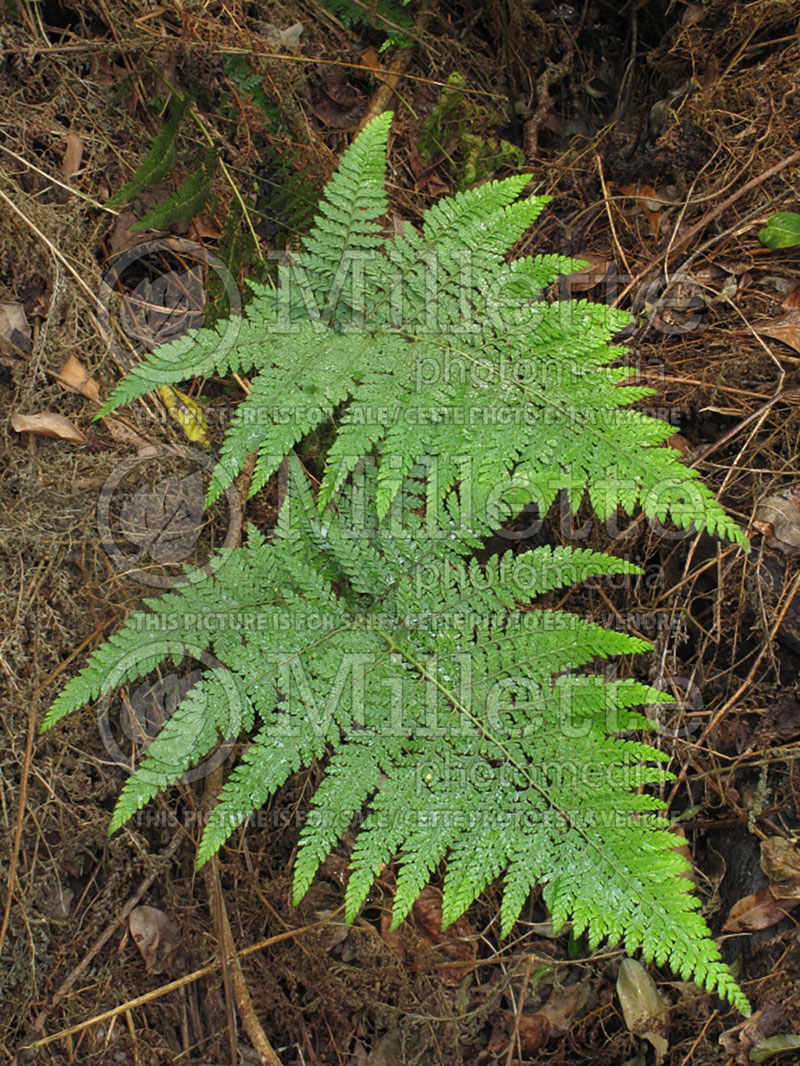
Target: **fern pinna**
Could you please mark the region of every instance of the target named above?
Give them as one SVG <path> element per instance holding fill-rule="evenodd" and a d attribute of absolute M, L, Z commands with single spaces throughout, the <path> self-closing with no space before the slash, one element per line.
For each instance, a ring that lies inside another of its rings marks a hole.
<path fill-rule="evenodd" d="M 279 288 L 259 290 L 245 320 L 196 333 L 157 350 L 120 384 L 102 414 L 158 384 L 214 372 L 256 372 L 225 441 L 209 493 L 212 498 L 233 481 L 249 453 L 258 452 L 252 491 L 258 491 L 289 454 L 289 489 L 272 542 L 251 528 L 246 545 L 221 553 L 211 574 L 188 573 L 186 583 L 132 615 L 54 702 L 44 726 L 164 662 L 211 650 L 216 660 L 171 716 L 124 788 L 112 820 L 112 830 L 208 754 L 219 740 L 254 733 L 204 832 L 197 861 L 201 865 L 293 773 L 318 758 L 328 762 L 300 840 L 294 898 L 301 899 L 321 862 L 354 820 L 363 816 L 352 856 L 346 902 L 352 920 L 382 865 L 399 858 L 393 920 L 401 921 L 437 865 L 445 859 L 443 924 L 454 922 L 494 878 L 504 878 L 501 926 L 508 933 L 532 888 L 540 884 L 556 928 L 569 918 L 594 946 L 605 936 L 719 992 L 744 1012 L 749 1005 L 721 960 L 682 873 L 686 865 L 649 786 L 668 779 L 663 753 L 629 736 L 651 723 L 632 708 L 665 701 L 663 694 L 634 681 L 608 681 L 586 669 L 599 658 L 646 650 L 648 644 L 569 614 L 533 606 L 541 594 L 592 576 L 636 572 L 623 560 L 587 550 L 548 547 L 476 561 L 473 551 L 483 536 L 531 502 L 543 512 L 563 488 L 575 509 L 586 492 L 600 517 L 640 505 L 648 515 L 728 535 L 744 545 L 744 537 L 708 491 L 663 443 L 672 429 L 627 407 L 647 391 L 622 384 L 630 372 L 609 366 L 621 353 L 606 342 L 627 316 L 589 302 L 546 303 L 542 290 L 573 262 L 553 255 L 506 262 L 505 255 L 544 207 L 544 198 L 518 199 L 527 176 L 494 182 L 434 205 L 419 232 L 408 227 L 387 239 L 381 229 L 387 114 L 358 136 L 332 179 L 303 252 L 284 264 Z M 335 434 L 316 496 L 291 449 L 336 410 Z"/>

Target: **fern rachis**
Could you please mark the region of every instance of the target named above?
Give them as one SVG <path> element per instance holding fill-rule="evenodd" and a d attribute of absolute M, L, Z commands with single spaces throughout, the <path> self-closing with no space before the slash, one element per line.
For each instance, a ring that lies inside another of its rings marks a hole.
<path fill-rule="evenodd" d="M 445 859 L 444 922 L 456 920 L 490 881 L 503 876 L 502 929 L 507 933 L 537 883 L 558 927 L 571 915 L 576 932 L 626 943 L 748 1009 L 701 919 L 652 786 L 667 779 L 663 753 L 629 736 L 651 724 L 635 707 L 664 701 L 663 695 L 634 681 L 608 682 L 584 670 L 601 658 L 646 650 L 646 643 L 562 612 L 533 607 L 539 595 L 590 576 L 634 572 L 626 561 L 588 551 L 544 548 L 492 558 L 481 568 L 471 554 L 484 535 L 532 500 L 543 513 L 563 488 L 575 510 L 586 492 L 600 518 L 640 504 L 648 515 L 744 538 L 697 477 L 663 443 L 672 429 L 627 407 L 647 391 L 622 384 L 629 372 L 609 365 L 620 354 L 606 343 L 626 316 L 586 302 L 549 305 L 541 299 L 545 286 L 571 262 L 555 256 L 506 263 L 504 254 L 543 209 L 544 199 L 518 199 L 527 178 L 521 175 L 441 201 L 428 212 L 421 230 L 383 237 L 383 161 L 389 118 L 382 115 L 354 142 L 328 186 L 318 221 L 277 290 L 260 289 L 234 341 L 219 327 L 177 341 L 150 355 L 116 390 L 106 411 L 162 382 L 178 382 L 194 373 L 256 371 L 223 447 L 211 495 L 231 484 L 249 453 L 258 452 L 253 491 L 263 485 L 293 446 L 335 410 L 341 411 L 317 496 L 293 457 L 289 491 L 271 544 L 253 529 L 245 546 L 222 554 L 211 575 L 175 590 L 134 615 L 55 701 L 45 725 L 189 649 L 210 649 L 221 665 L 191 689 L 122 791 L 112 829 L 205 756 L 217 740 L 256 730 L 202 836 L 200 864 L 295 771 L 320 758 L 328 760 L 296 862 L 295 899 L 300 900 L 324 857 L 356 816 L 367 810 L 353 851 L 346 903 L 352 919 L 381 866 L 400 856 L 393 921 L 400 922 L 437 865 Z M 437 273 L 431 305 L 431 262 Z"/>

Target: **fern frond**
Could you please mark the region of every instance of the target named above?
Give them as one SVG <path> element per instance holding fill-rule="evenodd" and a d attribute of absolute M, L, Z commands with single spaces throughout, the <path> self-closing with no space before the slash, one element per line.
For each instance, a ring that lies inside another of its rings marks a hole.
<path fill-rule="evenodd" d="M 488 532 L 512 513 L 512 500 L 526 483 L 545 510 L 563 487 L 574 511 L 586 493 L 602 518 L 641 505 L 650 518 L 714 532 L 746 545 L 745 537 L 675 452 L 661 446 L 672 427 L 627 408 L 650 391 L 625 384 L 629 371 L 609 365 L 625 353 L 607 343 L 630 319 L 627 313 L 584 301 L 543 302 L 541 293 L 559 271 L 572 271 L 580 264 L 556 255 L 524 258 L 508 266 L 504 257 L 546 206 L 547 197 L 518 198 L 529 177 L 521 174 L 442 199 L 426 213 L 420 233 L 407 226 L 387 241 L 383 236 L 385 148 L 391 116 L 388 112 L 372 122 L 353 142 L 326 188 L 316 224 L 304 242 L 304 252 L 285 263 L 278 291 L 259 290 L 244 321 L 185 337 L 148 356 L 115 391 L 101 415 L 156 384 L 177 382 L 190 374 L 256 369 L 253 391 L 234 420 L 211 491 L 210 500 L 236 476 L 247 453 L 258 452 L 254 492 L 265 483 L 289 448 L 346 402 L 323 481 L 320 508 L 328 505 L 362 456 L 377 447 L 381 456 L 379 515 L 385 516 L 404 479 L 426 456 L 436 458 L 436 484 L 429 485 L 428 502 L 442 509 L 455 486 L 469 482 L 476 510 L 466 519 L 473 536 Z M 482 511 L 492 497 L 495 510 Z"/>
<path fill-rule="evenodd" d="M 112 816 L 109 832 L 113 833 L 160 791 L 177 782 L 183 773 L 206 757 L 219 740 L 233 740 L 243 731 L 252 728 L 254 717 L 253 709 L 239 679 L 227 669 L 209 670 L 190 691 L 149 746 L 139 767 L 128 779 L 121 792 Z"/>
<path fill-rule="evenodd" d="M 260 363 L 263 357 L 266 311 L 265 305 L 276 303 L 265 293 L 259 302 L 259 307 L 246 318 L 235 316 L 217 322 L 214 327 L 190 331 L 149 353 L 138 364 L 117 386 L 95 417 L 97 420 L 162 384 L 172 384 L 199 376 L 209 376 L 216 372 L 223 373 L 232 372 L 247 373 Z"/>
<path fill-rule="evenodd" d="M 572 261 L 547 256 L 508 266 L 504 257 L 542 209 L 545 199 L 520 200 L 525 174 L 440 201 L 421 226 L 385 240 L 382 234 L 384 155 L 391 115 L 370 124 L 344 156 L 301 255 L 286 263 L 278 290 L 260 289 L 232 341 L 223 328 L 199 331 L 152 354 L 118 387 L 104 411 L 153 386 L 198 373 L 255 367 L 252 389 L 236 414 L 213 479 L 212 499 L 235 478 L 248 454 L 258 453 L 252 491 L 261 488 L 296 443 L 324 421 L 334 418 L 336 435 L 317 496 L 297 458 L 290 457 L 288 490 L 271 543 L 254 530 L 244 547 L 220 554 L 207 574 L 187 573 L 187 583 L 133 615 L 55 701 L 44 726 L 168 659 L 213 652 L 217 662 L 189 692 L 123 792 L 113 827 L 237 731 L 259 728 L 227 780 L 201 840 L 197 863 L 202 866 L 294 771 L 326 759 L 326 774 L 301 837 L 293 893 L 299 902 L 329 848 L 360 819 L 346 894 L 346 916 L 352 921 L 384 864 L 399 860 L 393 920 L 399 923 L 438 864 L 446 864 L 442 921 L 452 923 L 492 880 L 505 879 L 500 921 L 507 934 L 535 884 L 540 886 L 557 928 L 569 918 L 595 944 L 605 937 L 690 975 L 748 1011 L 697 910 L 654 788 L 668 779 L 665 754 L 634 736 L 652 725 L 641 709 L 669 698 L 634 681 L 608 681 L 593 669 L 603 659 L 647 651 L 648 643 L 565 612 L 535 608 L 537 596 L 577 581 L 638 571 L 631 563 L 582 549 L 544 547 L 479 563 L 471 555 L 483 537 L 532 502 L 542 516 L 562 489 L 574 511 L 587 493 L 601 518 L 640 506 L 651 519 L 716 531 L 745 544 L 742 533 L 676 453 L 662 446 L 672 429 L 629 408 L 648 392 L 631 384 L 608 338 L 628 320 L 624 313 L 582 301 L 548 305 L 543 288 Z"/>
<path fill-rule="evenodd" d="M 344 155 L 335 173 L 328 183 L 315 225 L 302 243 L 307 256 L 302 262 L 317 300 L 326 300 L 326 315 L 331 320 L 336 310 L 333 285 L 348 266 L 347 258 L 356 254 L 366 257 L 376 252 L 382 242 L 381 219 L 388 208 L 384 189 L 385 171 L 385 149 L 393 113 L 386 112 L 372 121 Z"/>
<path fill-rule="evenodd" d="M 272 356 L 272 365 L 263 366 L 246 399 L 237 407 L 209 487 L 209 503 L 217 498 L 239 473 L 248 454 L 259 452 L 259 463 L 250 488 L 251 496 L 260 490 L 296 442 L 329 417 L 329 413 L 352 393 L 356 377 L 369 357 L 369 343 L 359 335 L 339 335 L 307 325 L 290 336 L 290 345 L 276 346 Z"/>
<path fill-rule="evenodd" d="M 188 102 L 186 99 L 173 95 L 169 100 L 168 119 L 163 131 L 152 140 L 148 153 L 132 179 L 108 200 L 107 205 L 111 207 L 126 203 L 143 191 L 158 183 L 171 169 L 175 162 L 176 155 L 174 142 L 179 124 Z"/>
<path fill-rule="evenodd" d="M 150 229 L 156 229 L 179 221 L 188 222 L 204 208 L 209 198 L 211 181 L 217 164 L 217 154 L 215 149 L 209 149 L 200 163 L 174 192 L 130 227 L 131 232 L 141 232 Z"/>

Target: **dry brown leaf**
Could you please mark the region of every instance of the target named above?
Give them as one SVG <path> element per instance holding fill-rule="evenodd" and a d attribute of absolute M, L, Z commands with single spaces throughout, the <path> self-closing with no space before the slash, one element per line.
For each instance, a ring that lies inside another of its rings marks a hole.
<path fill-rule="evenodd" d="M 19 290 L 18 297 L 21 302 L 27 318 L 46 317 L 49 310 L 49 296 L 47 280 L 41 274 L 34 274 L 26 284 Z"/>
<path fill-rule="evenodd" d="M 12 413 L 10 421 L 11 427 L 16 433 L 29 433 L 79 443 L 85 443 L 86 439 L 79 429 L 72 424 L 67 418 L 59 414 L 46 412 L 38 414 L 24 415 L 16 413 Z"/>
<path fill-rule="evenodd" d="M 399 929 L 391 930 L 391 913 L 386 910 L 381 912 L 380 930 L 382 939 L 388 948 L 400 956 L 403 951 L 403 935 Z"/>
<path fill-rule="evenodd" d="M 785 343 L 796 351 L 800 352 L 800 310 L 792 310 L 783 315 L 767 321 L 754 323 L 753 328 L 757 333 Z"/>
<path fill-rule="evenodd" d="M 688 869 L 684 870 L 679 876 L 694 882 L 694 872 L 692 852 L 687 843 L 682 844 L 673 849 L 680 854 L 688 863 Z M 680 826 L 673 829 L 673 835 L 680 837 L 685 841 L 686 837 L 685 831 Z M 688 450 L 688 441 L 686 443 Z M 683 452 L 684 456 L 687 452 Z"/>
<path fill-rule="evenodd" d="M 784 299 L 781 306 L 787 311 L 798 309 L 800 309 L 800 287 L 792 289 Z"/>
<path fill-rule="evenodd" d="M 721 1034 L 718 1042 L 730 1057 L 740 1066 L 750 1066 L 750 1050 L 773 1034 L 785 1017 L 785 1009 L 781 1006 L 769 1005 L 755 1013 L 749 1018 Z"/>
<path fill-rule="evenodd" d="M 800 550 L 800 493 L 797 486 L 793 485 L 780 494 L 766 497 L 757 505 L 754 517 L 754 524 L 766 537 L 769 546 L 777 548 L 788 554 L 792 554 Z"/>
<path fill-rule="evenodd" d="M 313 114 L 328 127 L 339 129 L 355 129 L 367 106 L 366 85 L 356 77 L 351 78 L 348 71 L 335 67 L 323 77 L 317 98 L 312 107 Z"/>
<path fill-rule="evenodd" d="M 129 445 L 137 449 L 137 451 L 150 446 L 148 442 L 137 433 L 133 429 L 116 419 L 107 416 L 102 420 L 111 437 L 118 443 Z"/>
<path fill-rule="evenodd" d="M 800 857 L 796 848 L 782 837 L 772 837 L 761 842 L 761 855 L 760 864 L 763 871 L 769 880 L 771 893 L 777 898 L 800 900 Z"/>
<path fill-rule="evenodd" d="M 546 1044 L 550 1035 L 550 1026 L 547 1017 L 541 1012 L 533 1014 L 522 1013 L 517 1026 L 517 1015 L 511 1010 L 498 1010 L 492 1016 L 492 1032 L 486 1050 L 478 1060 L 482 1062 L 492 1058 L 497 1059 L 507 1055 L 509 1044 L 513 1038 L 515 1052 L 520 1049 L 523 1056 L 529 1058 Z"/>
<path fill-rule="evenodd" d="M 800 899 L 776 899 L 770 890 L 766 888 L 739 900 L 731 909 L 722 931 L 731 933 L 762 930 L 779 923 L 799 903 Z"/>
<path fill-rule="evenodd" d="M 141 236 L 131 232 L 131 228 L 138 220 L 136 215 L 132 209 L 128 208 L 119 212 L 115 221 L 114 226 L 108 238 L 108 245 L 112 255 L 117 255 L 141 243 Z"/>
<path fill-rule="evenodd" d="M 771 711 L 761 719 L 758 729 L 753 738 L 753 750 L 784 745 L 800 737 L 800 689 L 787 685 L 778 695 Z"/>
<path fill-rule="evenodd" d="M 157 974 L 163 973 L 173 952 L 179 941 L 179 932 L 176 924 L 160 909 L 145 905 L 137 907 L 130 913 L 128 921 L 131 935 L 145 962 L 148 973 Z"/>
<path fill-rule="evenodd" d="M 80 170 L 84 147 L 81 138 L 75 133 L 71 131 L 67 134 L 65 149 L 61 169 L 64 177 L 69 178 L 73 176 Z"/>
<path fill-rule="evenodd" d="M 361 53 L 361 60 L 363 65 L 367 66 L 373 71 L 380 74 L 382 71 L 382 65 L 377 51 L 374 46 L 368 45 Z"/>
<path fill-rule="evenodd" d="M 159 205 L 173 193 L 173 188 L 164 182 L 144 190 L 136 196 L 137 212 L 130 206 L 122 210 L 117 214 L 114 225 L 107 239 L 110 252 L 115 256 L 138 246 L 148 239 L 140 232 L 131 230 L 144 214 Z M 184 233 L 188 231 L 188 223 L 176 219 L 172 227 L 176 233 Z M 162 232 L 160 229 L 145 231 L 149 234 Z"/>
<path fill-rule="evenodd" d="M 80 394 L 89 399 L 99 403 L 100 399 L 99 387 L 96 382 L 75 356 L 70 356 L 60 371 L 57 379 L 60 385 L 68 391 Z"/>
<path fill-rule="evenodd" d="M 566 276 L 565 283 L 570 293 L 584 292 L 588 291 L 603 281 L 612 265 L 612 260 L 601 254 L 586 252 L 575 254 L 575 259 L 583 261 L 588 264 L 585 268 Z"/>
<path fill-rule="evenodd" d="M 190 221 L 188 235 L 190 239 L 197 240 L 207 239 L 214 240 L 221 238 L 222 231 L 208 216 L 200 215 Z"/>
<path fill-rule="evenodd" d="M 582 984 L 574 984 L 564 988 L 558 989 L 554 988 L 541 1013 L 547 1018 L 551 1032 L 555 1035 L 564 1035 L 570 1030 L 573 1018 L 578 1007 L 585 989 Z"/>
<path fill-rule="evenodd" d="M 472 969 L 472 963 L 477 956 L 477 944 L 474 938 L 474 928 L 462 917 L 445 930 L 442 930 L 442 892 L 433 886 L 426 886 L 414 904 L 410 916 L 419 939 L 425 944 L 441 951 L 448 961 L 464 961 L 464 966 L 451 965 L 441 970 L 442 982 L 449 987 L 455 987 Z M 381 919 L 381 934 L 386 944 L 399 954 L 407 944 L 399 930 L 390 930 L 390 916 L 387 912 Z"/>
<path fill-rule="evenodd" d="M 14 354 L 29 354 L 32 348 L 31 339 L 31 329 L 26 317 L 23 305 L 17 302 L 0 302 L 0 349 L 11 349 Z"/>
<path fill-rule="evenodd" d="M 523 1013 L 520 1017 L 518 1031 L 522 1054 L 529 1057 L 539 1050 L 549 1040 L 550 1030 L 549 1020 L 543 1012 L 532 1014 Z"/>
<path fill-rule="evenodd" d="M 686 437 L 679 433 L 675 433 L 664 442 L 666 446 L 678 451 L 685 459 L 691 450 L 691 445 Z"/>
<path fill-rule="evenodd" d="M 57 379 L 60 385 L 68 391 L 80 394 L 96 403 L 100 403 L 100 391 L 96 381 L 83 366 L 75 356 L 70 356 L 62 368 Z M 131 446 L 139 450 L 148 446 L 148 442 L 134 430 L 123 422 L 107 415 L 102 421 L 113 440 L 119 443 Z"/>
<path fill-rule="evenodd" d="M 445 930 L 442 929 L 442 894 L 440 890 L 430 885 L 424 888 L 414 904 L 412 911 L 417 931 L 421 938 L 433 946 L 453 937 L 470 937 L 474 935 L 474 929 L 464 918 L 459 919 Z M 475 955 L 475 945 L 471 944 L 470 957 Z"/>
<path fill-rule="evenodd" d="M 619 186 L 619 191 L 622 195 L 633 197 L 642 209 L 649 222 L 654 239 L 658 239 L 661 217 L 662 203 L 655 188 L 651 185 L 639 182 Z"/>

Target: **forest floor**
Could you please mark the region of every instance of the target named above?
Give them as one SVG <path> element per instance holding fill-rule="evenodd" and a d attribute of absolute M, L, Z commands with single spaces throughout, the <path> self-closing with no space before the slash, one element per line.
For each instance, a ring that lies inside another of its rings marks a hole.
<path fill-rule="evenodd" d="M 495 0 L 410 6 L 304 0 L 257 4 L 236 0 L 12 0 L 0 7 L 0 568 L 0 711 L 5 740 L 0 757 L 0 1050 L 10 1062 L 140 1064 L 257 1062 L 244 1033 L 233 1034 L 218 948 L 219 908 L 194 870 L 198 825 L 171 812 L 198 810 L 200 782 L 182 784 L 111 839 L 107 825 L 125 770 L 179 690 L 173 677 L 132 692 L 123 708 L 101 702 L 39 737 L 41 717 L 64 683 L 138 602 L 169 585 L 176 563 L 197 561 L 238 527 L 233 505 L 197 512 L 208 468 L 155 397 L 97 424 L 92 414 L 145 346 L 246 301 L 245 278 L 268 276 L 269 252 L 293 247 L 311 220 L 316 197 L 357 128 L 374 110 L 395 109 L 389 156 L 391 220 L 417 220 L 439 196 L 522 168 L 553 202 L 517 251 L 562 253 L 590 263 L 562 294 L 617 304 L 634 315 L 623 337 L 633 374 L 655 390 L 642 407 L 675 424 L 675 444 L 751 536 L 750 555 L 707 537 L 680 537 L 641 521 L 614 526 L 549 516 L 549 541 L 624 550 L 646 568 L 640 581 L 572 590 L 569 607 L 652 640 L 648 677 L 680 698 L 658 733 L 677 781 L 665 791 L 685 837 L 703 912 L 757 1013 L 745 1026 L 726 1004 L 650 966 L 663 1000 L 663 1063 L 744 1064 L 754 1044 L 800 1030 L 800 949 L 791 910 L 800 894 L 796 852 L 800 814 L 800 577 L 800 249 L 770 251 L 757 236 L 772 213 L 797 208 L 800 167 L 800 0 L 573 0 Z M 496 889 L 488 890 L 459 927 L 442 934 L 436 881 L 396 935 L 385 928 L 391 870 L 352 928 L 342 922 L 344 846 L 330 858 L 299 908 L 290 906 L 291 861 L 317 770 L 295 775 L 221 857 L 220 889 L 242 965 L 255 1013 L 285 1066 L 529 1063 L 569 1066 L 655 1062 L 656 1049 L 626 1026 L 615 989 L 622 948 L 590 950 L 550 931 L 541 900 L 533 897 L 509 940 L 498 937 Z M 783 841 L 783 903 L 777 903 L 762 865 L 762 845 Z M 157 137 L 151 178 L 110 209 L 106 201 L 132 178 Z M 248 518 L 266 528 L 274 522 L 276 490 L 271 484 L 248 505 Z M 215 382 L 207 414 L 216 440 L 215 402 L 225 409 L 226 383 Z M 132 228 L 181 186 L 184 201 Z M 769 1061 L 796 1062 L 796 1049 Z"/>

